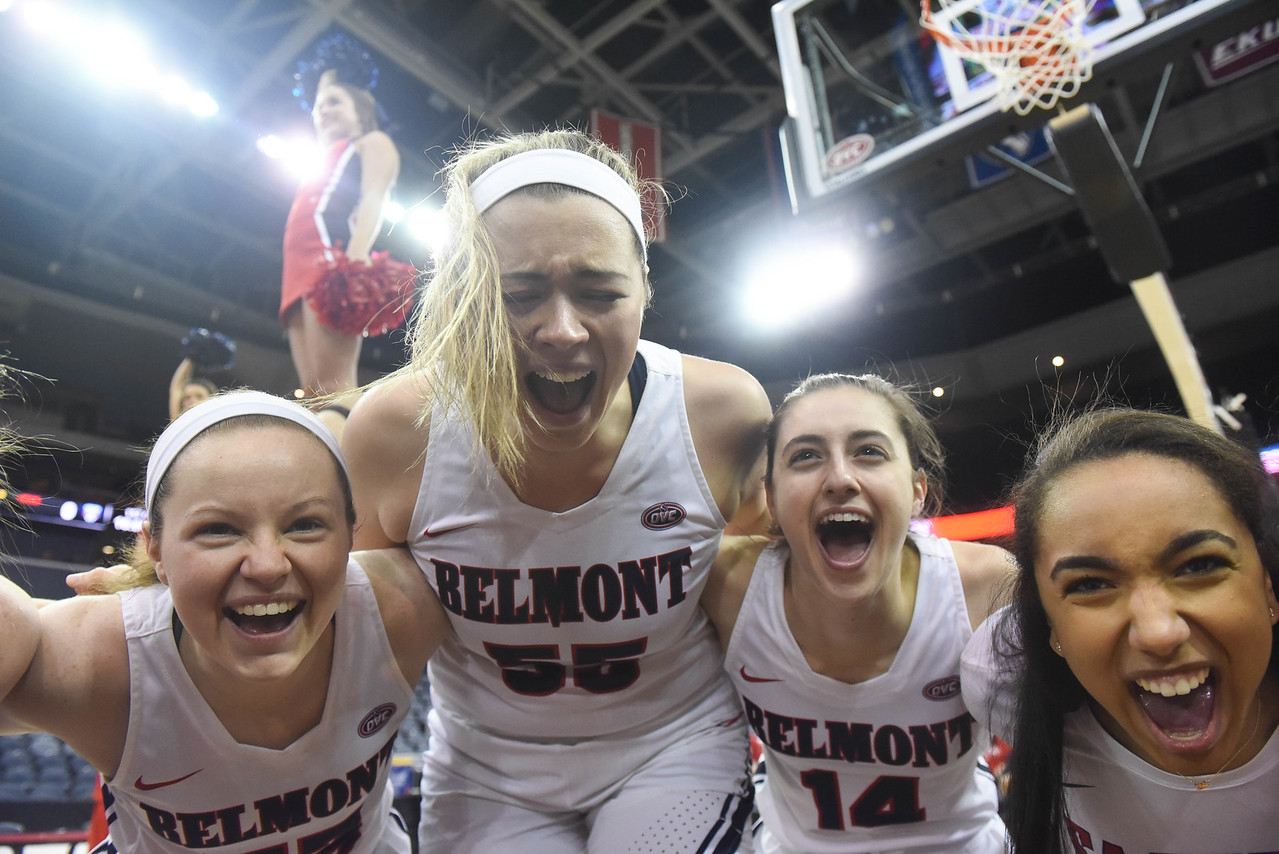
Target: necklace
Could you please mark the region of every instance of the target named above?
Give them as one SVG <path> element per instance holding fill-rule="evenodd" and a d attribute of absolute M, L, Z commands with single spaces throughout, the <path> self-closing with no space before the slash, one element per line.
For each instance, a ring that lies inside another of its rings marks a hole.
<path fill-rule="evenodd" d="M 1222 773 L 1252 740 L 1255 736 L 1259 728 L 1261 715 L 1261 699 L 1259 690 L 1257 697 L 1257 712 L 1252 732 L 1241 743 L 1216 773 L 1197 779 L 1181 774 L 1177 774 L 1188 781 L 1198 791 L 1206 790 L 1211 786 L 1213 778 Z"/>

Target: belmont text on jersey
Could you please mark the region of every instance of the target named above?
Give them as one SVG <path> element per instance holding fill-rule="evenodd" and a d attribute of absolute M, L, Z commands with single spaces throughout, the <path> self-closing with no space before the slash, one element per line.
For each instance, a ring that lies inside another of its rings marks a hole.
<path fill-rule="evenodd" d="M 928 767 L 932 765 L 945 765 L 953 758 L 964 756 L 974 746 L 973 731 L 974 718 L 967 712 L 954 718 L 925 725 L 898 726 L 842 721 L 825 721 L 781 715 L 763 709 L 748 699 L 743 698 L 750 726 L 767 746 L 785 755 L 804 758 L 842 760 L 852 763 L 876 763 L 893 766 Z"/>
<path fill-rule="evenodd" d="M 344 777 L 328 779 L 311 788 L 302 788 L 254 801 L 249 804 L 237 804 L 199 812 L 173 812 L 145 803 L 140 804 L 151 830 L 171 843 L 193 849 L 214 848 L 260 838 L 267 842 L 272 834 L 294 833 L 314 818 L 323 819 L 355 806 L 377 786 L 380 769 L 391 760 L 395 738 L 393 734 L 383 747 L 364 763 L 346 773 Z M 355 811 L 338 826 L 329 828 L 318 835 L 310 849 L 316 851 L 350 851 L 362 832 L 360 812 Z"/>
<path fill-rule="evenodd" d="M 544 623 L 557 627 L 563 623 L 606 622 L 619 618 L 628 620 L 658 613 L 660 609 L 673 607 L 685 599 L 684 575 L 691 563 L 691 548 L 685 547 L 667 553 L 620 562 L 615 566 L 608 563 L 523 569 L 461 566 L 431 557 L 439 600 L 447 610 L 464 619 L 481 623 L 518 625 Z"/>

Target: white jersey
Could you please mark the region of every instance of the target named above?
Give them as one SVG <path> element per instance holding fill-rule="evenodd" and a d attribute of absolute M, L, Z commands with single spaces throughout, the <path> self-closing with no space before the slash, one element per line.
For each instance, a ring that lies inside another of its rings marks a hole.
<path fill-rule="evenodd" d="M 767 548 L 759 557 L 728 645 L 725 666 L 742 698 L 750 725 L 765 747 L 766 773 L 756 801 L 767 833 L 762 849 L 792 852 L 1003 852 L 1004 828 L 997 814 L 997 792 L 991 773 L 978 765 L 990 739 L 969 713 L 959 691 L 959 657 L 972 632 L 958 570 L 948 541 L 911 534 L 921 556 L 919 580 L 911 624 L 888 672 L 853 685 L 813 672 L 790 629 L 783 607 L 783 581 L 787 550 L 782 544 Z"/>
<path fill-rule="evenodd" d="M 1131 753 L 1103 730 L 1088 706 L 1067 715 L 1065 728 L 1064 775 L 1068 834 L 1077 850 L 1124 854 L 1223 854 L 1227 852 L 1279 852 L 1279 734 L 1273 734 L 1261 752 L 1243 767 L 1207 778 L 1208 786 L 1200 791 L 1195 784 L 1204 778 L 1190 779 L 1160 770 Z"/>
<path fill-rule="evenodd" d="M 546 511 L 521 503 L 484 454 L 477 460 L 470 423 L 437 407 L 432 413 L 421 487 L 412 516 L 409 547 L 450 617 L 453 631 L 429 662 L 433 736 L 468 754 L 493 761 L 487 736 L 555 743 L 599 737 L 641 736 L 679 718 L 718 694 L 722 707 L 735 714 L 731 688 L 720 669 L 717 642 L 698 601 L 725 525 L 695 454 L 684 404 L 681 358 L 678 352 L 641 340 L 639 350 L 648 370 L 633 422 L 605 485 L 593 499 L 565 512 Z"/>
<path fill-rule="evenodd" d="M 171 854 L 209 848 L 225 854 L 243 854 L 269 849 L 282 854 L 408 854 L 411 840 L 393 812 L 389 776 L 394 738 L 414 696 L 392 654 L 374 595 L 362 568 L 351 560 L 343 597 L 336 612 L 333 669 L 321 722 L 282 751 L 242 744 L 232 738 L 198 691 L 179 658 L 172 601 L 167 587 L 154 585 L 121 593 L 130 675 L 130 715 L 122 761 L 105 794 L 110 833 L 106 850 Z"/>

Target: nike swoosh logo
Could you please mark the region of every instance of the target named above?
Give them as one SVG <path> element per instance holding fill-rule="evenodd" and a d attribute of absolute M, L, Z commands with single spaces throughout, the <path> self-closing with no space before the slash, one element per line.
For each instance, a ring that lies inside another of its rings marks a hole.
<path fill-rule="evenodd" d="M 199 769 L 180 777 L 173 779 L 156 783 L 145 783 L 140 774 L 134 784 L 135 788 L 142 791 L 150 791 L 173 785 L 181 782 L 199 773 L 204 769 Z"/>
<path fill-rule="evenodd" d="M 780 682 L 785 680 L 774 678 L 764 678 L 751 676 L 747 674 L 743 664 L 739 669 L 739 673 L 742 679 L 751 683 L 763 683 Z"/>

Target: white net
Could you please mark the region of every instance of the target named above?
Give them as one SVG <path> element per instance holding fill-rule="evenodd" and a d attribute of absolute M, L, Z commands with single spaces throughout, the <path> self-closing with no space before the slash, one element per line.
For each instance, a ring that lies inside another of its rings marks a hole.
<path fill-rule="evenodd" d="M 1000 108 L 1026 115 L 1036 107 L 1050 109 L 1062 98 L 1072 97 L 1092 74 L 1093 49 L 1085 37 L 1083 25 L 1094 0 L 922 0 L 921 25 L 932 33 L 940 45 L 954 50 L 958 55 L 987 69 L 994 79 Z"/>

